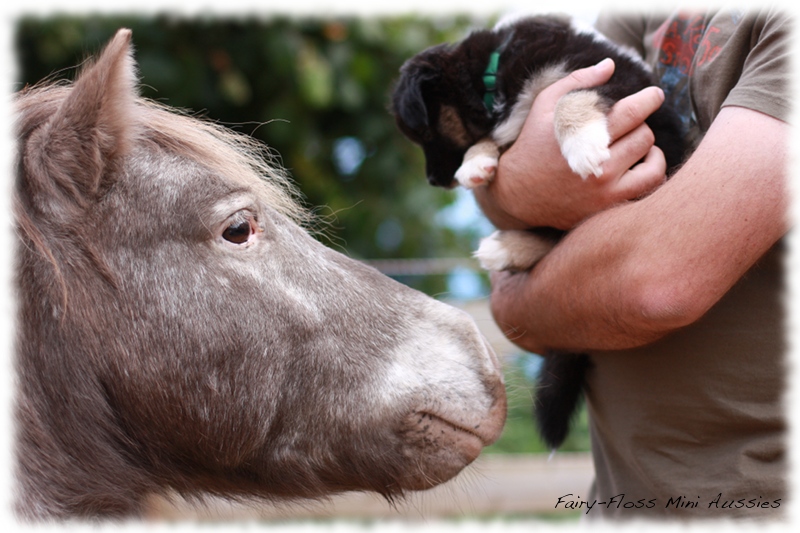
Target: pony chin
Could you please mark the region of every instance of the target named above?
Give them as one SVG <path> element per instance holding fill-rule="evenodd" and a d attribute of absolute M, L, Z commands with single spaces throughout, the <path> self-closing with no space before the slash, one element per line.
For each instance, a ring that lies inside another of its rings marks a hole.
<path fill-rule="evenodd" d="M 415 490 L 428 488 L 451 478 L 477 457 L 483 447 L 492 444 L 499 438 L 505 422 L 506 402 L 500 364 L 494 352 L 471 321 L 465 321 L 465 313 L 433 301 L 428 315 L 437 318 L 419 326 L 416 335 L 397 348 L 393 363 L 380 390 L 391 391 L 383 399 L 388 404 L 397 404 L 403 397 L 410 398 L 411 412 L 403 419 L 400 430 L 406 456 L 417 464 L 416 468 L 407 469 L 401 483 L 406 488 Z M 458 328 L 445 335 L 441 334 L 440 324 L 458 324 Z"/>
<path fill-rule="evenodd" d="M 419 467 L 407 469 L 399 482 L 405 490 L 425 490 L 451 479 L 476 458 L 484 445 L 484 441 L 476 434 L 435 415 L 422 412 L 410 416 L 407 421 L 409 428 L 404 434 L 404 438 L 407 442 L 405 452 L 409 462 L 415 462 Z"/>

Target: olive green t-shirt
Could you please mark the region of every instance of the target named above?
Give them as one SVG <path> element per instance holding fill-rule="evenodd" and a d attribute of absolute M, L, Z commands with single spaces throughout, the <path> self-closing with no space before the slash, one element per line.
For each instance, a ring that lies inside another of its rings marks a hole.
<path fill-rule="evenodd" d="M 594 367 L 588 379 L 587 399 L 596 479 L 588 500 L 595 504 L 588 516 L 621 518 L 774 517 L 788 507 L 786 488 L 788 467 L 785 449 L 786 425 L 783 402 L 786 383 L 786 356 L 783 265 L 784 243 L 779 241 L 700 321 L 640 349 L 591 354 Z M 698 141 L 724 105 L 748 107 L 787 122 L 789 112 L 787 44 L 790 20 L 780 12 L 765 10 L 760 12 L 680 13 L 666 17 L 601 17 L 597 28 L 608 37 L 637 51 L 658 75 L 670 102 L 680 110 L 687 128 Z M 687 201 L 707 201 L 699 197 Z"/>

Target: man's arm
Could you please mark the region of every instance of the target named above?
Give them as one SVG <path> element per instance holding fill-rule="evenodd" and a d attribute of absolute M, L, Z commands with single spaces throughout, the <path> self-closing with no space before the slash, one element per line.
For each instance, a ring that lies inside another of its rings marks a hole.
<path fill-rule="evenodd" d="M 664 185 L 640 201 L 625 203 L 593 215 L 575 229 L 529 273 L 514 274 L 502 273 L 493 276 L 492 308 L 497 322 L 511 340 L 531 351 L 540 353 L 547 348 L 574 350 L 625 349 L 649 343 L 676 329 L 696 321 L 727 292 L 756 261 L 787 231 L 787 176 L 788 126 L 779 120 L 745 108 L 724 107 L 690 160 Z"/>

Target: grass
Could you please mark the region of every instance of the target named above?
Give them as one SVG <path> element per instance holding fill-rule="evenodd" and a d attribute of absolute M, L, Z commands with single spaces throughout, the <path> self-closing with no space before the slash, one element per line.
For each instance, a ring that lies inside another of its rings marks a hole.
<path fill-rule="evenodd" d="M 508 414 L 505 428 L 499 440 L 484 450 L 484 453 L 503 454 L 550 453 L 537 434 L 533 420 L 533 394 L 535 386 L 534 376 L 541 359 L 538 355 L 523 353 L 513 358 L 507 363 L 505 371 L 506 388 L 508 400 Z M 559 450 L 566 452 L 590 452 L 590 441 L 586 408 L 582 405 L 565 442 Z"/>

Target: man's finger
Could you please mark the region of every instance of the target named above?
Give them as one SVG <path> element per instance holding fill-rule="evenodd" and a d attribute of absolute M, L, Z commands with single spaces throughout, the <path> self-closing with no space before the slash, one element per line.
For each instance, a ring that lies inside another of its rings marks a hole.
<path fill-rule="evenodd" d="M 609 148 L 611 156 L 609 160 L 603 165 L 604 172 L 604 176 L 619 176 L 645 157 L 655 142 L 655 136 L 651 129 L 644 123 L 641 123 L 631 131 L 611 144 Z"/>
<path fill-rule="evenodd" d="M 662 151 L 654 145 L 647 154 L 644 160 L 625 173 L 616 184 L 618 194 L 620 198 L 628 200 L 640 198 L 650 192 L 664 183 L 666 179 L 666 162 Z"/>
<path fill-rule="evenodd" d="M 610 111 L 608 119 L 608 128 L 612 141 L 616 140 L 630 132 L 643 123 L 645 119 L 658 109 L 664 101 L 664 90 L 654 86 L 650 86 L 617 102 Z"/>
<path fill-rule="evenodd" d="M 615 69 L 614 60 L 607 58 L 593 66 L 574 71 L 565 77 L 557 81 L 546 88 L 540 94 L 539 98 L 554 102 L 561 98 L 564 95 L 574 90 L 599 86 L 607 82 L 613 74 Z"/>

